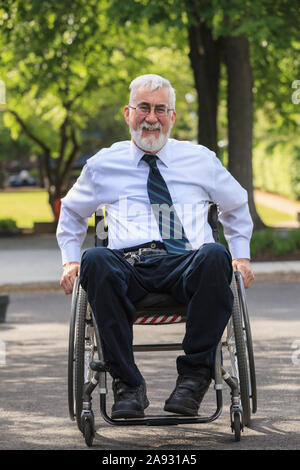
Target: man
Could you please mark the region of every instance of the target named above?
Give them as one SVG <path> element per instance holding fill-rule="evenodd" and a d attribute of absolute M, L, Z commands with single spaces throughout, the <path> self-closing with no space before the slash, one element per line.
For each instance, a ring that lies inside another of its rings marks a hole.
<path fill-rule="evenodd" d="M 241 271 L 247 289 L 254 279 L 250 264 L 249 242 L 252 231 L 252 223 L 249 213 L 246 192 L 221 164 L 213 152 L 201 146 L 168 138 L 176 118 L 174 90 L 168 80 L 156 75 L 144 75 L 131 82 L 129 104 L 124 109 L 124 115 L 132 136 L 131 141 L 120 142 L 107 149 L 103 149 L 87 162 L 78 180 L 63 200 L 57 234 L 63 260 L 63 271 L 61 285 L 67 295 L 71 293 L 75 277 L 80 274 L 81 285 L 86 291 L 98 325 L 106 362 L 113 378 L 114 403 L 112 409 L 112 418 L 143 417 L 145 408 L 149 405 L 144 380 L 134 361 L 132 345 L 132 327 L 135 316 L 134 304 L 150 292 L 163 292 L 171 294 L 177 301 L 188 304 L 185 336 L 182 343 L 184 354 L 177 358 L 178 377 L 175 388 L 165 403 L 164 410 L 185 415 L 197 415 L 200 404 L 211 382 L 215 350 L 231 314 L 233 298 L 230 286 L 233 268 Z M 80 248 L 87 229 L 88 219 L 98 207 L 105 205 L 109 237 L 107 247 L 92 248 L 83 254 L 80 267 Z M 231 253 L 223 245 L 214 242 L 207 220 L 208 201 L 219 203 L 220 217 Z"/>

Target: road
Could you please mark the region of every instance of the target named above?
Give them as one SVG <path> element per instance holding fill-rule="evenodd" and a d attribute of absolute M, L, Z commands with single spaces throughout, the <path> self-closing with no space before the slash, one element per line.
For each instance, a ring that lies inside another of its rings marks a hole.
<path fill-rule="evenodd" d="M 181 450 L 277 449 L 296 449 L 300 447 L 300 403 L 299 399 L 300 381 L 300 319 L 299 315 L 300 295 L 299 283 L 272 284 L 268 283 L 257 283 L 247 292 L 256 362 L 258 389 L 258 411 L 253 417 L 250 428 L 246 428 L 239 443 L 234 442 L 229 423 L 230 390 L 225 389 L 223 413 L 218 420 L 210 424 L 186 425 L 155 427 L 144 426 L 127 428 L 113 427 L 105 423 L 100 416 L 98 405 L 98 393 L 94 395 L 93 403 L 96 419 L 97 434 L 92 450 Z M 58 292 L 40 292 L 12 294 L 6 323 L 0 325 L 0 343 L 6 354 L 5 359 L 2 353 L 0 404 L 0 449 L 53 450 L 88 449 L 75 423 L 69 420 L 67 398 L 67 358 L 70 297 Z M 147 380 L 150 403 L 149 414 L 159 414 L 175 382 L 175 352 L 162 353 L 136 353 L 137 363 Z M 166 342 L 177 342 L 185 325 L 170 325 L 172 326 L 135 327 L 135 343 L 151 341 L 151 336 Z M 201 413 L 207 415 L 215 411 L 215 394 L 211 388 L 201 407 Z"/>

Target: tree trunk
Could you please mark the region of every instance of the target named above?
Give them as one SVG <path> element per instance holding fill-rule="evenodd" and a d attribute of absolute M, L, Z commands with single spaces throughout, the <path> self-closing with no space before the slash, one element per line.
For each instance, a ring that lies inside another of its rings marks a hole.
<path fill-rule="evenodd" d="M 252 71 L 250 61 L 248 39 L 240 36 L 241 37 L 228 37 L 223 40 L 228 83 L 227 98 L 228 126 L 228 169 L 231 173 L 248 192 L 249 206 L 255 229 L 262 229 L 264 225 L 257 212 L 254 201 L 253 188 L 252 153 L 253 110 Z"/>
<path fill-rule="evenodd" d="M 190 51 L 189 56 L 193 72 L 198 101 L 198 140 L 199 144 L 204 145 L 218 154 L 217 133 L 217 118 L 218 96 L 220 69 L 220 47 L 219 42 L 213 39 L 211 30 L 201 21 L 198 25 L 189 27 L 188 32 Z"/>
<path fill-rule="evenodd" d="M 38 157 L 38 170 L 40 185 L 41 188 L 45 188 L 44 175 L 44 170 L 43 159 L 42 155 L 39 154 Z"/>
<path fill-rule="evenodd" d="M 72 169 L 72 165 L 79 152 L 79 145 L 74 127 L 70 126 L 70 130 L 67 136 L 66 128 L 69 123 L 68 115 L 65 119 L 60 130 L 60 155 L 55 161 L 55 168 L 52 167 L 51 162 L 51 149 L 33 133 L 26 124 L 16 112 L 12 110 L 7 111 L 12 114 L 20 125 L 25 135 L 39 146 L 42 152 L 42 155 L 39 160 L 39 163 L 41 167 L 40 172 L 46 175 L 47 183 L 47 188 L 49 196 L 49 202 L 54 216 L 54 220 L 57 220 L 57 216 L 60 200 L 66 193 L 68 179 Z M 66 149 L 69 141 L 71 144 L 71 148 L 67 156 L 66 154 Z M 74 101 L 65 107 L 69 112 L 71 105 Z M 77 97 L 81 95 L 78 93 Z"/>
<path fill-rule="evenodd" d="M 4 189 L 5 185 L 6 174 L 3 166 L 3 164 L 0 160 L 0 189 Z"/>

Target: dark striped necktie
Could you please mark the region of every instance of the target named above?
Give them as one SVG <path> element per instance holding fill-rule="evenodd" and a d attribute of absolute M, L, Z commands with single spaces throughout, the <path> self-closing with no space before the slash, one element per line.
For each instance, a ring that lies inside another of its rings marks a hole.
<path fill-rule="evenodd" d="M 189 241 L 186 236 L 182 225 L 174 208 L 171 196 L 165 181 L 162 176 L 157 166 L 157 155 L 145 154 L 142 158 L 149 166 L 149 173 L 147 183 L 148 194 L 152 210 L 155 216 L 163 241 L 168 252 L 176 254 L 182 254 L 192 249 Z"/>

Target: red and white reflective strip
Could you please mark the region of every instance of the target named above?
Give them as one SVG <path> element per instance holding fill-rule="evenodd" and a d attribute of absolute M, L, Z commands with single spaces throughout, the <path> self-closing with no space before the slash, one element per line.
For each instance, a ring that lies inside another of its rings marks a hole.
<path fill-rule="evenodd" d="M 151 316 L 139 317 L 135 319 L 134 324 L 153 324 L 172 323 L 177 323 L 182 321 L 182 316 L 178 315 L 153 315 L 155 316 Z"/>

